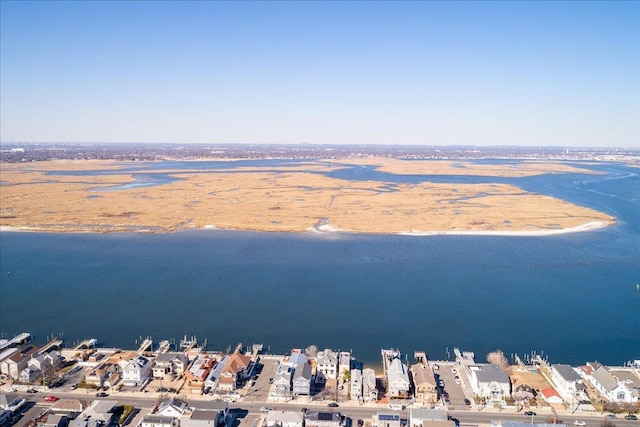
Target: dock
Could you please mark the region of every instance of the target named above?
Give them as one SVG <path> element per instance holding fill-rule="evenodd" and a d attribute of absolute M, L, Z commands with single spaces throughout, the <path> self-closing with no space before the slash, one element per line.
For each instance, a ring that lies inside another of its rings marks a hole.
<path fill-rule="evenodd" d="M 7 348 L 23 344 L 31 340 L 32 337 L 30 333 L 24 332 L 20 334 L 9 340 L 4 339 L 0 341 L 0 352 Z"/>

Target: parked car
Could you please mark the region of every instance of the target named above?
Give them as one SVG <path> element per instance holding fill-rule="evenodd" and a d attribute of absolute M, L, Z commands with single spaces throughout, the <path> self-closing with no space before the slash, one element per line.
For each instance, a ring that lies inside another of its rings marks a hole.
<path fill-rule="evenodd" d="M 43 398 L 44 401 L 49 402 L 55 402 L 60 399 L 52 395 L 48 395 Z"/>
<path fill-rule="evenodd" d="M 532 411 L 527 411 L 523 413 L 525 414 L 523 415 L 530 416 L 536 416 L 536 413 Z"/>
<path fill-rule="evenodd" d="M 26 390 L 26 392 L 31 394 L 36 393 L 38 393 L 36 392 L 38 391 L 33 388 L 28 388 L 30 389 Z"/>
<path fill-rule="evenodd" d="M 339 404 L 334 402 L 329 403 L 327 406 L 330 407 L 334 407 L 332 408 L 339 407 Z"/>
<path fill-rule="evenodd" d="M 465 398 L 464 401 L 465 405 L 469 406 L 471 405 L 471 401 L 470 400 Z"/>
<path fill-rule="evenodd" d="M 609 414 L 604 418 L 609 419 L 615 419 L 617 418 L 615 414 Z"/>
<path fill-rule="evenodd" d="M 266 406 L 262 406 L 260 409 L 261 412 L 267 412 L 271 411 L 271 408 L 270 408 Z"/>
<path fill-rule="evenodd" d="M 573 424 L 576 426 L 586 426 L 586 422 L 579 420 L 574 420 Z"/>
<path fill-rule="evenodd" d="M 96 394 L 96 397 L 107 397 L 108 395 L 108 394 L 104 392 L 100 392 Z"/>
<path fill-rule="evenodd" d="M 638 417 L 634 414 L 629 414 L 624 417 L 626 421 L 627 420 L 638 420 Z"/>
<path fill-rule="evenodd" d="M 451 371 L 453 374 L 457 374 L 457 370 L 454 368 L 452 368 Z"/>

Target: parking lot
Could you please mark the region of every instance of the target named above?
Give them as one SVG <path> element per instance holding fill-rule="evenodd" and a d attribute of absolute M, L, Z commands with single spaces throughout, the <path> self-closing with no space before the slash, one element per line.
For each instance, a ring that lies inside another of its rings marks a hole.
<path fill-rule="evenodd" d="M 450 403 L 446 405 L 450 409 L 460 410 L 471 409 L 465 403 L 466 396 L 464 391 L 466 376 L 461 372 L 457 371 L 462 368 L 449 364 L 439 363 L 439 369 L 433 371 L 438 377 L 438 379 L 444 383 L 444 388 L 440 389 L 444 391 L 443 396 L 447 396 Z"/>

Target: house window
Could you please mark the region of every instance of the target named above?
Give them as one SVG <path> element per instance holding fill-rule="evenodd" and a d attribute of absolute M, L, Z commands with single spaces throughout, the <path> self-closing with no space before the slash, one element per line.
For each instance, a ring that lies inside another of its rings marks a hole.
<path fill-rule="evenodd" d="M 617 393 L 616 400 L 621 401 L 625 400 L 626 396 L 626 393 L 623 391 L 621 391 Z"/>

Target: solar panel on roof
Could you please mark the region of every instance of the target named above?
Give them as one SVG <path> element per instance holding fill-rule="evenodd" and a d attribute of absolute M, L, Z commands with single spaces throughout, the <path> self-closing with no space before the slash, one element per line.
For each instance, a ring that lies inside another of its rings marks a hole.
<path fill-rule="evenodd" d="M 378 417 L 380 421 L 398 421 L 399 419 L 399 415 L 384 414 L 380 414 Z"/>

